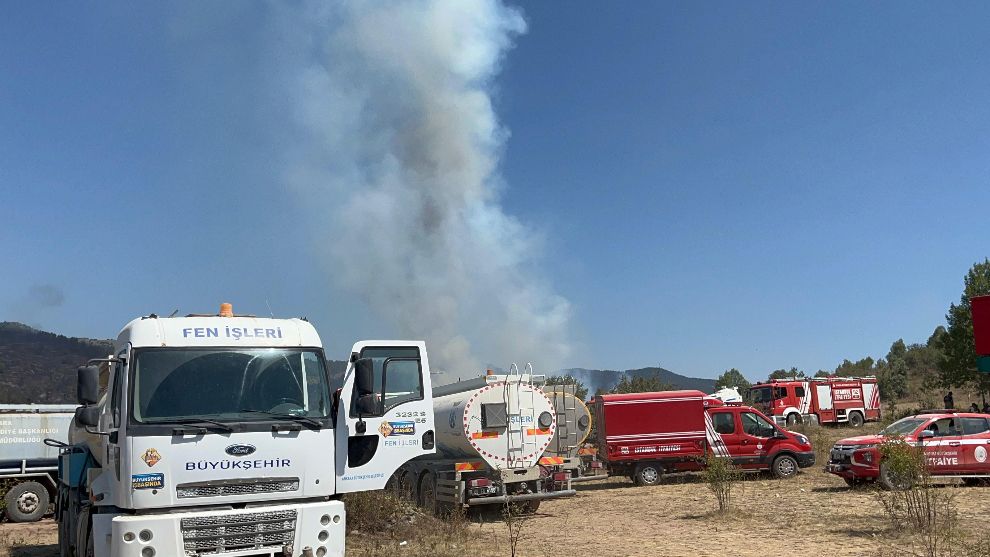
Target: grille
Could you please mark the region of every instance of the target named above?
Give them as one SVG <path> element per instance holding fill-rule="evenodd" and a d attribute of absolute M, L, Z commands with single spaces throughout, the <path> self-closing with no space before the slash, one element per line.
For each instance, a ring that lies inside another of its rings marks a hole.
<path fill-rule="evenodd" d="M 181 484 L 176 487 L 176 498 L 213 497 L 265 493 L 295 491 L 299 489 L 299 478 L 271 478 L 269 479 L 260 479 L 225 481 Z"/>
<path fill-rule="evenodd" d="M 830 461 L 834 463 L 849 463 L 851 459 L 851 454 L 858 448 L 854 445 L 834 445 L 830 453 Z"/>
<path fill-rule="evenodd" d="M 189 556 L 207 555 L 249 549 L 275 548 L 280 551 L 282 545 L 293 542 L 297 514 L 295 510 L 286 510 L 244 514 L 214 516 L 182 519 L 180 523 L 185 553 Z"/>

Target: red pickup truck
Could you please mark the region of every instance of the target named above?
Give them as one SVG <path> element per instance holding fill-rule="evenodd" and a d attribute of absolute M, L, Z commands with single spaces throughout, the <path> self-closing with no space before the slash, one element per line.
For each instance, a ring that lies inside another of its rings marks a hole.
<path fill-rule="evenodd" d="M 968 485 L 981 483 L 990 476 L 990 416 L 984 414 L 946 410 L 934 410 L 903 418 L 884 429 L 879 434 L 853 437 L 840 440 L 832 448 L 825 471 L 840 476 L 851 486 L 878 481 L 883 488 L 894 489 L 906 487 L 903 479 L 894 477 L 882 461 L 879 448 L 881 444 L 895 438 L 923 447 L 928 468 L 933 477 L 959 477 Z"/>
<path fill-rule="evenodd" d="M 684 390 L 596 396 L 592 403 L 597 432 L 598 455 L 611 474 L 628 476 L 639 485 L 653 485 L 659 483 L 664 473 L 702 470 L 704 456 L 710 453 L 727 457 L 744 470 L 770 470 L 778 479 L 794 476 L 799 469 L 814 465 L 815 457 L 812 446 L 805 436 L 780 428 L 762 413 L 752 407 L 735 404 L 725 404 L 698 391 Z"/>

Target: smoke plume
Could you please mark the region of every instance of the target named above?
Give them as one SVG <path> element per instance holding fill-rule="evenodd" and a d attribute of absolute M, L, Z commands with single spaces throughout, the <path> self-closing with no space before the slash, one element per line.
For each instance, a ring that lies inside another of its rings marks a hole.
<path fill-rule="evenodd" d="M 313 5 L 305 21 L 295 20 L 289 27 L 305 41 L 296 54 L 307 61 L 304 68 L 290 80 L 292 103 L 302 137 L 290 160 L 289 182 L 309 207 L 332 212 L 319 231 L 338 284 L 359 295 L 403 337 L 426 339 L 435 366 L 461 377 L 478 374 L 483 364 L 532 361 L 542 372 L 561 364 L 569 351 L 568 335 L 569 303 L 550 289 L 537 269 L 541 236 L 503 210 L 498 197 L 503 185 L 498 172 L 498 157 L 509 133 L 499 125 L 492 104 L 493 81 L 514 38 L 526 29 L 521 13 L 495 0 L 426 0 L 403 2 L 356 2 Z"/>

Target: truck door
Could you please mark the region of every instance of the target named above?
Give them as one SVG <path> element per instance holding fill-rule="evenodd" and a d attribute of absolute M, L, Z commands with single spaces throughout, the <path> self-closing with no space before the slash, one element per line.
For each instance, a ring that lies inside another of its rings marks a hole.
<path fill-rule="evenodd" d="M 924 438 L 922 442 L 927 463 L 932 475 L 950 475 L 962 473 L 965 469 L 964 459 L 962 449 L 962 437 L 958 429 L 959 419 L 955 417 L 947 417 L 935 420 L 925 427 L 925 431 L 933 432 L 933 436 Z"/>
<path fill-rule="evenodd" d="M 769 442 L 776 429 L 770 422 L 758 414 L 747 411 L 740 411 L 739 415 L 741 430 L 739 437 L 738 454 L 733 455 L 734 461 L 744 468 L 764 468 Z"/>
<path fill-rule="evenodd" d="M 342 493 L 382 489 L 394 472 L 412 458 L 435 452 L 435 435 L 430 370 L 424 341 L 364 341 L 355 344 L 345 372 L 343 384 L 337 399 L 337 420 L 335 425 L 337 493 Z M 360 385 L 355 376 L 370 369 L 373 376 L 368 392 L 358 392 Z"/>
<path fill-rule="evenodd" d="M 982 417 L 964 417 L 959 418 L 961 429 L 960 446 L 962 461 L 963 473 L 985 475 L 990 474 L 990 459 L 987 454 L 990 450 L 990 420 Z"/>
<path fill-rule="evenodd" d="M 835 415 L 834 406 L 832 398 L 831 385 L 827 384 L 815 384 L 815 396 L 817 404 L 817 411 L 820 423 L 831 423 L 835 421 Z"/>
<path fill-rule="evenodd" d="M 740 453 L 740 429 L 737 424 L 736 412 L 731 409 L 708 409 L 710 419 L 709 444 L 714 455 L 722 457 L 735 457 Z M 739 463 L 733 458 L 732 463 L 737 464 Z"/>

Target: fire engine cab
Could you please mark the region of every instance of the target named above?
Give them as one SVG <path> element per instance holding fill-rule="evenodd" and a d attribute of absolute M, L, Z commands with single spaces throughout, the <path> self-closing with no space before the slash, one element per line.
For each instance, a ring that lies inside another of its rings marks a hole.
<path fill-rule="evenodd" d="M 853 427 L 859 427 L 866 421 L 877 421 L 881 419 L 880 396 L 876 377 L 863 377 L 798 378 L 783 380 L 773 380 L 767 383 L 754 385 L 750 390 L 751 404 L 773 418 L 778 425 L 792 425 L 805 422 L 824 424 L 829 423 L 847 423 Z"/>
<path fill-rule="evenodd" d="M 876 435 L 860 436 L 840 440 L 832 448 L 825 471 L 840 476 L 851 486 L 877 481 L 886 489 L 901 489 L 909 486 L 904 484 L 910 480 L 895 477 L 886 467 L 881 458 L 879 446 L 890 439 L 899 439 L 923 447 L 929 471 L 933 477 L 960 477 L 968 485 L 980 484 L 990 477 L 990 416 L 984 414 L 938 410 L 906 417 L 892 424 Z"/>

